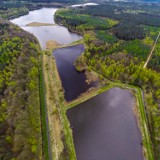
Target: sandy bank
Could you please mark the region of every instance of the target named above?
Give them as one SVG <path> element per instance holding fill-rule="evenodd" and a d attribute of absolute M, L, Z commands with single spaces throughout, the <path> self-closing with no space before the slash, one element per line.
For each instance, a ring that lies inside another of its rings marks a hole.
<path fill-rule="evenodd" d="M 53 49 L 59 46 L 60 44 L 58 42 L 51 40 L 50 40 L 46 42 L 46 49 L 52 50 Z"/>
<path fill-rule="evenodd" d="M 25 25 L 28 26 L 54 26 L 58 24 L 46 23 L 37 22 L 33 22 Z"/>

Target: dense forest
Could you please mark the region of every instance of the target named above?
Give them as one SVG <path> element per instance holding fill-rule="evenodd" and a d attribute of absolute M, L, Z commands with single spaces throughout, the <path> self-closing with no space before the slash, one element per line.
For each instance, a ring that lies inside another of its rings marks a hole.
<path fill-rule="evenodd" d="M 83 60 L 88 64 L 88 70 L 92 69 L 99 73 L 109 80 L 116 82 L 122 81 L 121 82 L 140 87 L 144 92 L 146 108 L 146 112 L 148 120 L 148 125 L 153 146 L 154 154 L 156 160 L 160 160 L 160 128 L 160 59 L 160 39 L 154 51 L 154 54 L 149 62 L 147 68 L 143 68 L 145 62 L 152 48 L 154 42 L 160 30 L 159 27 L 160 26 L 159 11 L 160 7 L 153 5 L 142 5 L 121 2 L 111 3 L 108 2 L 104 4 L 96 6 L 81 8 L 83 7 L 59 10 L 56 14 L 55 22 L 65 25 L 70 29 L 83 34 L 86 47 Z M 78 62 L 78 64 L 84 64 L 79 62 Z M 82 67 L 81 65 L 76 68 Z M 104 24 L 104 26 L 100 24 Z"/>
<path fill-rule="evenodd" d="M 0 19 L 0 160 L 11 160 L 42 159 L 42 145 L 41 130 L 40 113 L 39 90 L 38 73 L 39 75 L 38 66 L 38 59 L 39 47 L 37 41 L 33 36 L 7 21 L 1 18 Z"/>
<path fill-rule="evenodd" d="M 129 22 L 138 25 L 143 24 L 143 25 L 160 26 L 160 22 L 159 15 L 158 7 L 153 5 L 153 6 L 140 5 L 136 4 L 130 5 L 130 3 L 124 3 L 122 2 L 115 5 L 113 4 L 115 3 L 109 3 L 101 5 L 89 7 L 87 10 L 81 10 L 81 13 L 89 14 L 93 16 L 96 16 L 107 17 L 119 20 L 125 23 L 125 22 L 127 23 Z M 99 12 L 100 11 L 102 12 Z"/>

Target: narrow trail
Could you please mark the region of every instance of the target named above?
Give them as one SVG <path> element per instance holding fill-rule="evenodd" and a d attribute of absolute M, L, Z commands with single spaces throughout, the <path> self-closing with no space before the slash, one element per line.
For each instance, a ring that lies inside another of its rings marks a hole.
<path fill-rule="evenodd" d="M 48 108 L 46 105 L 46 112 L 45 110 L 46 114 L 45 112 L 46 116 L 46 119 L 47 131 L 46 130 L 47 134 L 46 137 L 47 135 L 48 149 L 47 147 L 48 153 L 48 160 L 52 160 L 52 150 L 50 138 L 50 132 L 49 119 L 48 112 Z M 45 68 L 46 64 L 46 58 L 47 57 L 43 56 L 43 61 L 42 59 L 43 63 L 43 79 L 45 84 L 47 82 L 47 78 L 46 73 L 47 73 L 45 69 L 46 67 Z M 48 102 L 47 95 L 46 97 L 46 102 Z M 44 86 L 47 87 L 49 86 Z"/>
<path fill-rule="evenodd" d="M 61 130 L 61 125 L 59 116 L 58 112 L 59 100 L 59 90 L 60 86 L 58 86 L 57 82 L 57 78 L 56 65 L 54 61 L 51 56 L 43 55 L 43 68 L 45 81 L 46 87 L 46 91 L 47 109 L 48 120 L 49 134 L 49 148 L 51 156 L 52 156 L 51 159 L 56 160 L 58 160 L 63 149 L 62 138 L 61 140 L 62 135 Z"/>
<path fill-rule="evenodd" d="M 160 31 L 156 39 L 156 41 L 155 41 L 152 49 L 148 57 L 147 58 L 147 59 L 143 67 L 144 68 L 146 68 L 148 63 L 152 56 L 154 52 L 154 50 L 158 41 L 158 40 L 160 36 Z"/>

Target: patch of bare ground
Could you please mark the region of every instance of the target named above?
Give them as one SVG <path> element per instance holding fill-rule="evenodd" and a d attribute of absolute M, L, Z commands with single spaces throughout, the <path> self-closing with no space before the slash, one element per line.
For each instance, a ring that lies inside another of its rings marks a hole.
<path fill-rule="evenodd" d="M 57 47 L 61 45 L 57 42 L 52 40 L 50 40 L 46 42 L 46 49 L 51 50 L 52 50 Z"/>
<path fill-rule="evenodd" d="M 46 23 L 36 22 L 32 22 L 28 24 L 26 24 L 26 26 L 31 27 L 31 26 L 33 27 L 36 26 L 34 27 L 41 26 L 54 26 L 58 24 Z"/>
<path fill-rule="evenodd" d="M 93 72 L 87 70 L 85 71 L 86 79 L 86 83 L 90 84 L 92 82 L 96 82 L 97 81 L 98 83 L 99 79 L 98 75 Z"/>

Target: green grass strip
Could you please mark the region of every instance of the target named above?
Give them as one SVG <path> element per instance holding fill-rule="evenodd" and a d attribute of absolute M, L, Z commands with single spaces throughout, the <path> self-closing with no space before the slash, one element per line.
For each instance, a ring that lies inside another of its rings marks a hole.
<path fill-rule="evenodd" d="M 42 130 L 42 153 L 44 157 L 45 160 L 49 160 L 49 152 L 48 137 L 47 131 L 48 131 L 47 123 L 46 118 L 47 118 L 46 115 L 47 114 L 46 111 L 46 103 L 45 92 L 45 88 L 43 74 L 43 62 L 42 58 L 43 58 L 41 54 L 39 62 L 39 87 L 40 97 L 41 113 L 41 122 L 42 128 L 41 126 Z"/>

